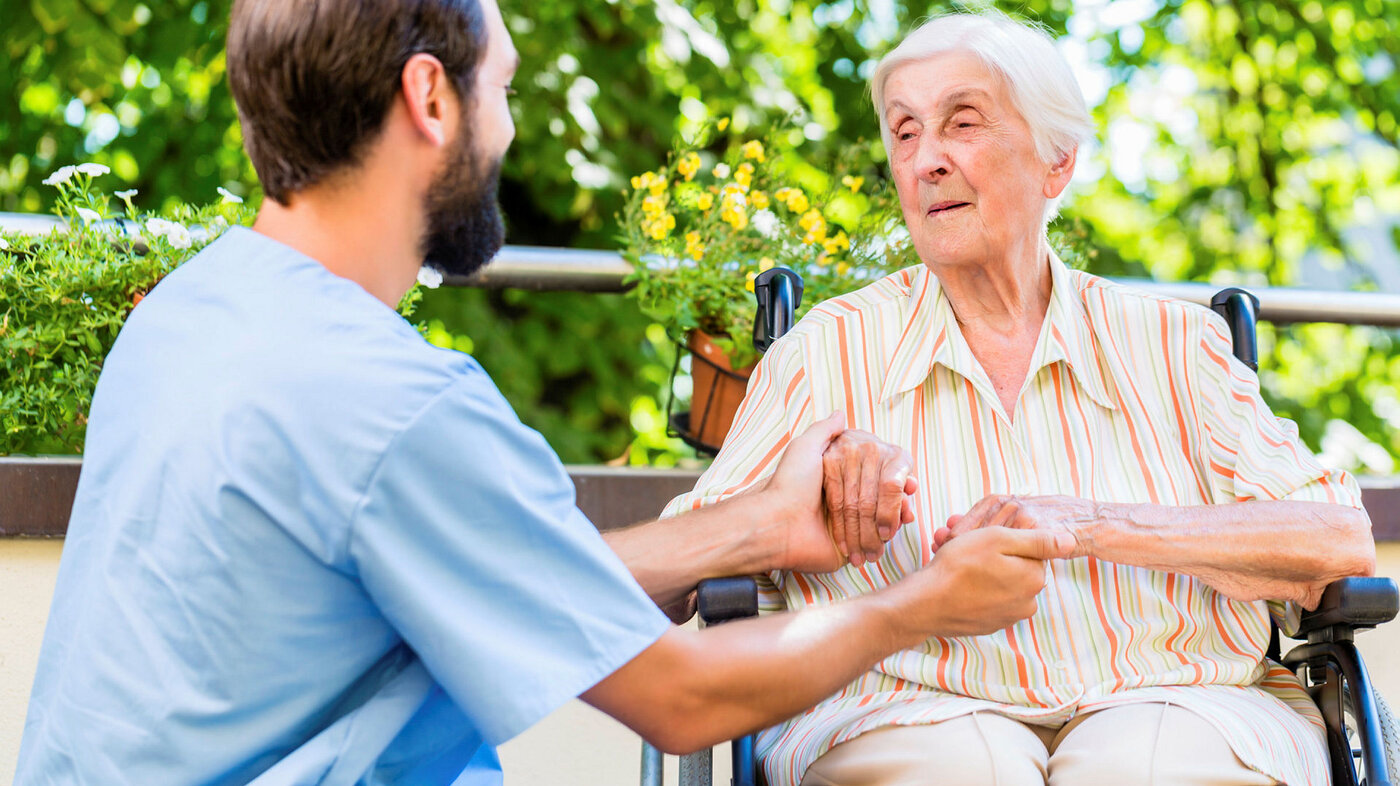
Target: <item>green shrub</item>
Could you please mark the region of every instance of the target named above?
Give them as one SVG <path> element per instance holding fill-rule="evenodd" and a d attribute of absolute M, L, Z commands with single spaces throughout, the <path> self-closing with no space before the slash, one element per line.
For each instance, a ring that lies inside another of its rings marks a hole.
<path fill-rule="evenodd" d="M 109 174 L 106 166 L 86 164 L 59 169 L 44 182 L 60 191 L 55 210 L 60 221 L 50 233 L 29 235 L 0 231 L 0 454 L 69 454 L 82 452 L 87 414 L 102 365 L 131 309 L 159 280 L 234 224 L 250 225 L 254 212 L 226 191 L 220 202 L 203 206 L 181 205 L 161 216 L 143 213 L 134 206 L 135 191 L 116 192 L 121 213 L 112 213 L 113 199 L 94 185 L 94 180 Z M 410 311 L 419 294 L 416 286 L 401 309 Z"/>

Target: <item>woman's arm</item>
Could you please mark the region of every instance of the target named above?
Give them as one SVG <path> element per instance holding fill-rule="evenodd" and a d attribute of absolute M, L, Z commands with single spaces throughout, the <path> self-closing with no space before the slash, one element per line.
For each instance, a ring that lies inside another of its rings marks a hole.
<path fill-rule="evenodd" d="M 1375 551 L 1369 518 L 1363 510 L 1343 505 L 1293 500 L 1254 501 L 1217 505 L 1183 506 L 1102 503 L 1068 496 L 1027 497 L 991 496 L 977 503 L 967 514 L 951 517 L 947 527 L 934 534 L 937 547 L 961 533 L 987 526 L 1039 529 L 1064 529 L 1075 536 L 1077 544 L 1073 556 L 1090 556 L 1107 561 L 1194 576 L 1234 600 L 1288 600 L 1313 609 L 1328 583 L 1344 577 L 1372 575 L 1375 567 Z"/>

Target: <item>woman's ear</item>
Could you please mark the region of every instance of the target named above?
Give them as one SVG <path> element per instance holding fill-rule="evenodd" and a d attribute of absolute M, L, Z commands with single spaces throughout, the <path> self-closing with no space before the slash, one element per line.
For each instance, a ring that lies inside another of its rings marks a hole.
<path fill-rule="evenodd" d="M 1059 196 L 1065 189 L 1072 178 L 1077 158 L 1077 144 L 1063 154 L 1059 160 L 1051 166 L 1047 174 L 1043 192 L 1046 199 L 1053 199 Z"/>

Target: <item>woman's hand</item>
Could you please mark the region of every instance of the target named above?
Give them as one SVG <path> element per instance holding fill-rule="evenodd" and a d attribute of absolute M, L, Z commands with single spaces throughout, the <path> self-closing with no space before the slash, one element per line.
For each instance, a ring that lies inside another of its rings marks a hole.
<path fill-rule="evenodd" d="M 856 566 L 879 557 L 886 543 L 902 525 L 914 519 L 909 497 L 918 487 L 912 474 L 913 462 L 906 450 L 883 442 L 869 433 L 845 429 L 844 414 L 839 412 L 813 425 L 789 444 L 778 467 L 763 491 L 774 500 L 784 522 L 785 545 L 778 560 L 778 569 L 812 573 L 832 572 L 848 562 Z"/>
<path fill-rule="evenodd" d="M 976 529 L 998 526 L 1019 529 L 1039 529 L 1065 531 L 1073 536 L 1076 544 L 1068 558 L 1094 555 L 1094 528 L 1104 520 L 1101 504 L 1090 500 L 1069 496 L 1034 496 L 990 495 L 977 502 L 967 513 L 951 515 L 945 526 L 934 532 L 934 546 L 936 551 L 953 538 Z"/>
<path fill-rule="evenodd" d="M 917 491 L 917 481 L 913 476 L 913 459 L 904 448 L 882 441 L 872 434 L 858 430 L 846 430 L 829 445 L 823 456 L 823 481 L 826 522 L 833 541 L 844 557 L 857 567 L 882 555 L 884 546 L 901 526 L 914 521 L 910 496 Z"/>

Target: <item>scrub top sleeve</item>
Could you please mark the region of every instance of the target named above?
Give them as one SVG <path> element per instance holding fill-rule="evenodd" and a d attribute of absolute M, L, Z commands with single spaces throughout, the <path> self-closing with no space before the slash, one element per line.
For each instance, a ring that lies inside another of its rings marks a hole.
<path fill-rule="evenodd" d="M 628 662 L 666 631 L 670 624 L 576 506 L 573 484 L 556 456 L 538 433 L 522 425 L 484 373 L 474 366 L 427 405 L 385 451 L 350 527 L 349 555 L 366 591 L 431 673 L 492 744 L 504 742 Z"/>

